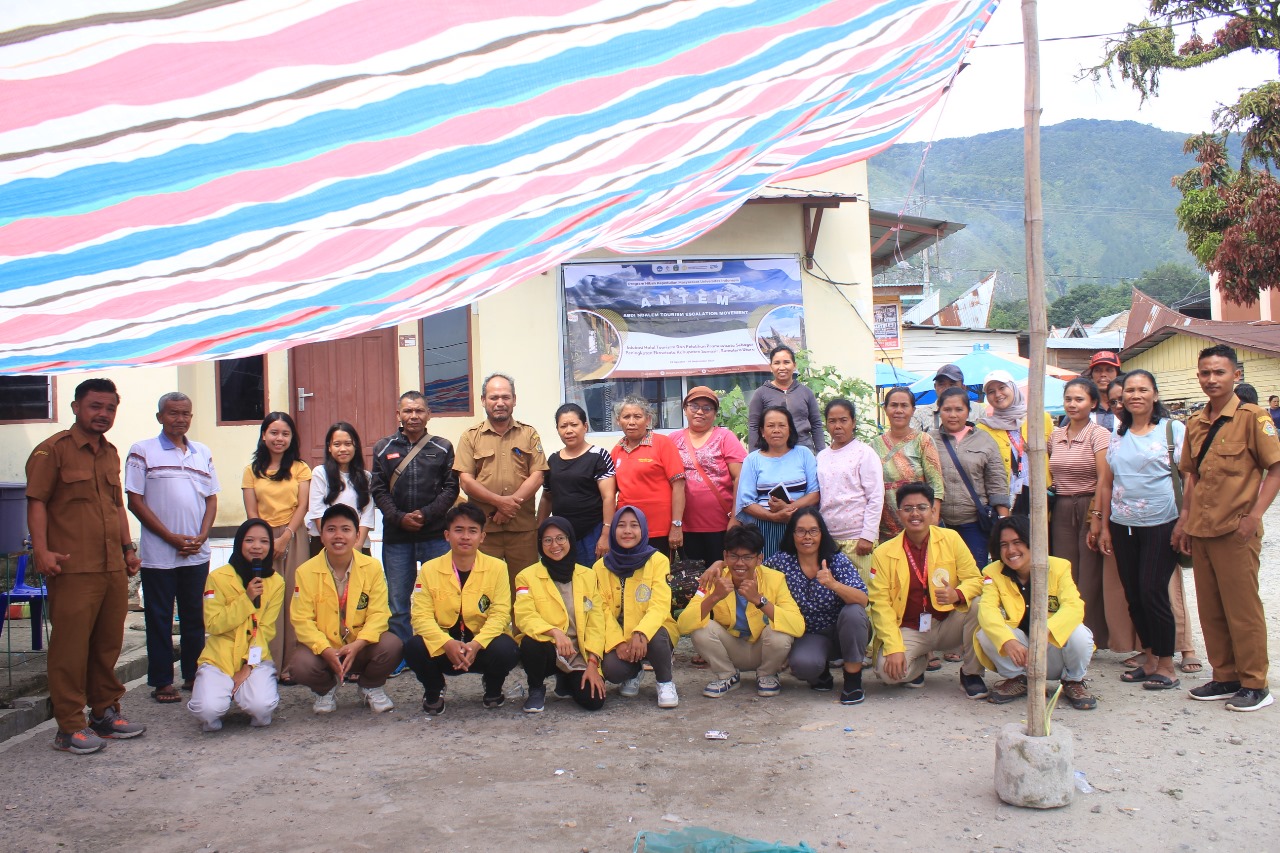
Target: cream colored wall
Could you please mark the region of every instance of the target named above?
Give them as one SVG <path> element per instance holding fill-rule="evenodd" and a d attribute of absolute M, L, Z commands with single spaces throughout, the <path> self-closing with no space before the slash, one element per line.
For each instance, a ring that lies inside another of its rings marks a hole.
<path fill-rule="evenodd" d="M 1162 400 L 1173 402 L 1202 403 L 1208 400 L 1201 390 L 1195 374 L 1199 352 L 1212 344 L 1207 339 L 1188 335 L 1175 335 L 1161 343 L 1123 363 L 1124 370 L 1145 369 L 1155 376 Z M 1243 366 L 1244 380 L 1256 388 L 1262 403 L 1272 394 L 1280 394 L 1280 359 L 1253 350 L 1237 348 L 1237 354 Z"/>

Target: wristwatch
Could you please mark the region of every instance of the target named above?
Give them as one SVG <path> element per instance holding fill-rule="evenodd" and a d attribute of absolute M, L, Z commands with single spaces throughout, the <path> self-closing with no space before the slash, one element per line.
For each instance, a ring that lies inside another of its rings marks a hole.
<path fill-rule="evenodd" d="M 757 605 L 758 609 L 763 609 L 769 602 L 767 598 L 764 595 L 760 596 L 759 604 Z"/>
<path fill-rule="evenodd" d="M 683 520 L 671 520 L 671 526 L 677 528 L 682 528 L 683 524 Z"/>
<path fill-rule="evenodd" d="M 136 543 L 130 542 L 122 545 L 122 552 L 128 552 L 130 551 L 137 552 L 138 548 Z"/>

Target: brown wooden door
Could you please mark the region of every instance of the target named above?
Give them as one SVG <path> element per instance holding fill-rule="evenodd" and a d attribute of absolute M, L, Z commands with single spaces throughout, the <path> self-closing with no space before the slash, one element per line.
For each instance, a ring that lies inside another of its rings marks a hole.
<path fill-rule="evenodd" d="M 298 426 L 302 458 L 313 467 L 323 463 L 325 433 L 338 420 L 350 422 L 359 431 L 366 467 L 370 464 L 372 447 L 378 439 L 396 430 L 397 372 L 396 329 L 392 327 L 336 341 L 304 345 L 290 350 L 291 409 Z"/>

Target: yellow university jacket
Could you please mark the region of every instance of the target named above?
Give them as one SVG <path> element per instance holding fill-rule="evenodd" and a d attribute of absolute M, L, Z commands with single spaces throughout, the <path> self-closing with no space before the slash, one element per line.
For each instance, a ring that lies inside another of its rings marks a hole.
<path fill-rule="evenodd" d="M 618 576 L 609 571 L 602 558 L 595 563 L 594 568 L 605 613 L 605 652 L 610 651 L 638 630 L 651 640 L 660 628 L 665 627 L 673 645 L 679 640 L 679 633 L 671 614 L 671 589 L 668 580 L 670 566 L 668 558 L 660 552 L 655 552 L 644 565 L 628 578 L 624 587 Z"/>
<path fill-rule="evenodd" d="M 904 532 L 877 547 L 874 552 L 868 593 L 876 648 L 882 647 L 885 655 L 905 651 L 900 628 L 906 605 L 906 595 L 910 585 L 910 568 L 903 543 Z M 957 610 L 965 613 L 982 592 L 983 581 L 970 551 L 959 534 L 952 530 L 931 526 L 927 554 L 927 569 L 931 602 L 938 611 Z M 966 601 L 961 605 L 939 605 L 934 596 L 934 575 L 945 570 L 948 585 L 959 589 Z"/>
<path fill-rule="evenodd" d="M 1012 468 L 1011 445 L 1007 431 L 1001 430 L 995 430 L 983 424 L 979 423 L 977 428 L 984 431 L 993 438 L 997 445 L 1006 470 L 1006 476 L 1012 480 Z M 1046 448 L 1053 429 L 1053 418 L 1047 413 L 1043 413 Z M 1027 437 L 1027 426 L 1031 416 L 1030 413 L 1021 426 L 1021 434 L 1025 444 Z M 1048 458 L 1046 453 L 1046 485 L 1052 485 L 1052 478 L 1048 466 Z"/>
<path fill-rule="evenodd" d="M 253 617 L 257 615 L 258 633 L 251 645 L 261 647 L 263 661 L 271 660 L 268 645 L 275 635 L 277 621 L 284 598 L 284 581 L 281 575 L 275 574 L 263 579 L 264 587 L 259 608 L 255 608 L 234 568 L 228 564 L 209 573 L 206 581 L 203 607 L 206 638 L 204 649 L 197 663 L 210 663 L 229 676 L 234 675 L 247 661 L 254 625 Z"/>
<path fill-rule="evenodd" d="M 983 570 L 983 594 L 980 600 L 978 616 L 980 630 L 985 633 L 997 649 L 1001 649 L 1007 641 L 1014 638 L 1013 631 L 1021 622 L 1027 607 L 1015 580 L 1005 575 L 1003 562 L 995 561 Z M 1048 588 L 1048 640 L 1060 649 L 1084 619 L 1085 605 L 1072 578 L 1070 562 L 1061 558 L 1049 557 Z M 994 666 L 982 648 L 975 633 L 973 643 L 979 659 L 987 669 L 994 670 Z"/>
<path fill-rule="evenodd" d="M 511 595 L 509 574 L 505 562 L 482 553 L 477 553 L 473 569 L 464 588 L 459 586 L 458 578 L 454 571 L 451 552 L 422 564 L 416 579 L 411 603 L 411 621 L 413 632 L 422 637 L 429 653 L 438 657 L 450 637 L 448 630 L 457 623 L 460 613 L 467 631 L 472 633 L 482 648 L 486 648 L 492 640 L 506 632 L 511 619 Z"/>
<path fill-rule="evenodd" d="M 390 613 L 385 575 L 379 562 L 357 551 L 353 553 L 349 577 L 345 615 L 349 633 L 345 641 L 340 635 L 340 621 L 338 593 L 323 552 L 302 564 L 297 570 L 290 615 L 298 642 L 319 656 L 326 648 L 339 648 L 357 638 L 373 644 L 388 630 Z"/>
<path fill-rule="evenodd" d="M 756 568 L 756 581 L 760 593 L 775 605 L 775 617 L 772 623 L 773 630 L 798 638 L 803 635 L 805 630 L 804 618 L 788 587 L 783 573 L 762 565 Z M 702 615 L 702 603 L 709 590 L 700 588 L 681 615 L 678 625 L 682 633 L 690 633 L 708 624 L 712 617 L 725 628 L 733 628 L 737 619 L 737 601 L 734 595 L 727 596 L 716 603 L 708 614 Z M 750 631 L 750 642 L 757 642 L 768 620 L 762 610 L 749 602 L 745 610 Z M 727 566 L 722 569 L 722 577 L 731 572 Z"/>
<path fill-rule="evenodd" d="M 545 566 L 539 563 L 522 570 L 515 579 L 516 590 L 513 605 L 515 625 L 520 633 L 542 642 L 552 642 L 551 629 L 567 631 L 569 619 L 560 590 L 550 576 Z M 586 566 L 578 565 L 572 578 L 578 649 L 584 659 L 594 654 L 598 661 L 603 659 L 604 653 L 606 620 L 595 572 Z"/>

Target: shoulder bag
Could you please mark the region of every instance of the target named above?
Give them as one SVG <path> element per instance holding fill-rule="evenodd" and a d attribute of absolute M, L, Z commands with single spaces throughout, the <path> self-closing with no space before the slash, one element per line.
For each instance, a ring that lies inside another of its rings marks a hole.
<path fill-rule="evenodd" d="M 980 499 L 969 477 L 961 464 L 953 447 L 951 437 L 943 433 L 941 438 L 969 494 L 977 512 L 977 525 L 984 536 L 989 536 L 999 515 L 994 508 Z"/>

